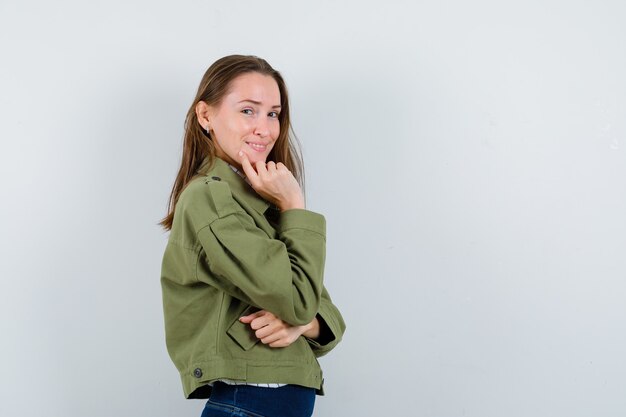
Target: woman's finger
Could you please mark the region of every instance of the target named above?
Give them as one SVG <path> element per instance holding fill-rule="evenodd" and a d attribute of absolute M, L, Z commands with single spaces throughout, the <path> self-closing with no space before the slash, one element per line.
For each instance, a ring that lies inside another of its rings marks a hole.
<path fill-rule="evenodd" d="M 271 344 L 278 341 L 282 338 L 280 334 L 278 333 L 275 333 L 271 334 L 266 337 L 260 339 L 263 344 Z"/>
<path fill-rule="evenodd" d="M 275 334 L 279 333 L 280 329 L 276 326 L 272 324 L 268 324 L 259 328 L 255 331 L 255 335 L 258 339 L 262 339 L 267 337 L 273 334 Z"/>
<path fill-rule="evenodd" d="M 268 175 L 266 165 L 263 161 L 259 160 L 255 164 L 256 171 L 261 182 L 264 182 L 267 178 Z"/>
<path fill-rule="evenodd" d="M 272 317 L 267 315 L 267 313 L 253 319 L 251 323 L 250 321 L 250 326 L 253 330 L 257 330 L 265 327 L 269 325 L 272 321 Z"/>
<path fill-rule="evenodd" d="M 258 317 L 262 316 L 265 312 L 264 310 L 260 310 L 256 312 L 245 316 L 240 317 L 240 321 L 247 324 L 250 323 Z"/>
<path fill-rule="evenodd" d="M 258 184 L 259 181 L 257 172 L 255 171 L 250 162 L 246 153 L 240 150 L 239 154 L 241 161 L 242 167 L 246 176 L 252 184 Z"/>

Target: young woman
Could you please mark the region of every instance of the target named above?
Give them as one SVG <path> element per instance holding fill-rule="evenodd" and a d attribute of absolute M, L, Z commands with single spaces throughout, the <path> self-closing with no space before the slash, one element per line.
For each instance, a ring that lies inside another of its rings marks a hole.
<path fill-rule="evenodd" d="M 185 397 L 209 399 L 201 416 L 311 416 L 316 394 L 323 395 L 322 374 L 317 358 L 334 348 L 342 337 L 346 325 L 323 285 L 325 253 L 325 218 L 305 208 L 301 187 L 302 167 L 290 130 L 289 104 L 286 86 L 280 74 L 264 60 L 253 56 L 232 55 L 219 59 L 206 71 L 186 118 L 182 162 L 170 196 L 167 215 L 160 224 L 170 233 L 163 259 L 161 279 L 168 352 L 180 373 Z"/>

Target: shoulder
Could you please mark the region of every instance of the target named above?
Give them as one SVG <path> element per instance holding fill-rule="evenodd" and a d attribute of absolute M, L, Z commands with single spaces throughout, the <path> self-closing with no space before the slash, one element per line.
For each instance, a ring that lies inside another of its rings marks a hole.
<path fill-rule="evenodd" d="M 233 198 L 230 187 L 227 182 L 219 180 L 218 176 L 214 178 L 210 176 L 201 175 L 192 179 L 181 193 L 175 209 L 176 214 L 183 216 L 192 222 L 196 229 L 202 228 L 216 219 L 224 217 L 238 210 L 238 205 Z"/>

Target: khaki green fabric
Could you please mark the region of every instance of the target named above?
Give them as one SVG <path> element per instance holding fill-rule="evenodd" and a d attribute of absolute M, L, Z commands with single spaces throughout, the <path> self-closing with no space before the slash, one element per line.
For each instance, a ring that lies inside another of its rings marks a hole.
<path fill-rule="evenodd" d="M 263 199 L 221 159 L 217 158 L 211 167 L 206 159 L 195 177 L 180 195 L 162 265 L 161 277 L 167 349 L 180 374 L 185 396 L 189 398 L 207 398 L 210 392 L 209 382 L 222 378 L 258 383 L 272 382 L 294 384 L 315 388 L 322 394 L 322 373 L 316 358 L 332 350 L 341 339 L 345 328 L 344 320 L 323 285 L 325 253 L 325 220 L 322 215 L 303 209 L 292 209 L 281 213 Z M 271 348 L 259 342 L 247 325 L 238 321 L 239 317 L 260 309 L 268 310 L 292 325 L 308 324 L 316 315 L 320 319 L 322 334 L 316 342 L 302 337 L 286 348 Z"/>

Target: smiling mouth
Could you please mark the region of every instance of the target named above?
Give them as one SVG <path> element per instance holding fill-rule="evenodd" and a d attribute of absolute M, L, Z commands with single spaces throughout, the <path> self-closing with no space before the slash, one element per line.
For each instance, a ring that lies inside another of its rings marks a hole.
<path fill-rule="evenodd" d="M 251 142 L 244 142 L 248 145 L 253 149 L 256 151 L 262 152 L 266 150 L 267 149 L 267 145 L 259 143 Z"/>

